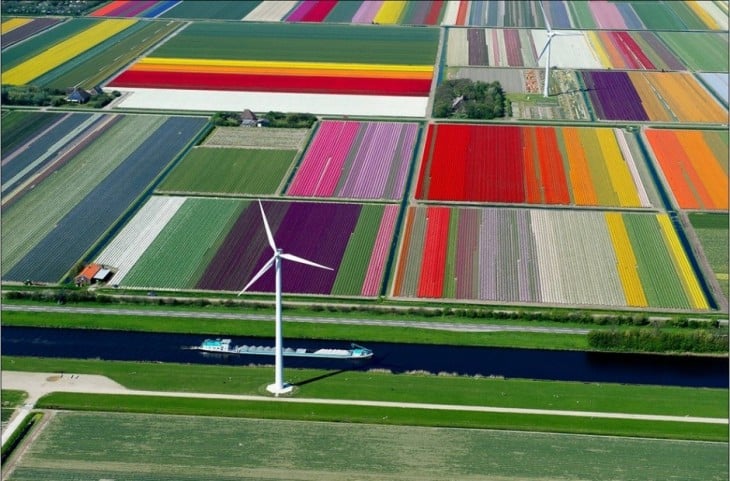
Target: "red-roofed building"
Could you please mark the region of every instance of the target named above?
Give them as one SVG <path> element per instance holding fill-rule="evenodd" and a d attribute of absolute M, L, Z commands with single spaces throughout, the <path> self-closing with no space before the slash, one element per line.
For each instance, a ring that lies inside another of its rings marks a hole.
<path fill-rule="evenodd" d="M 75 278 L 75 284 L 78 286 L 83 286 L 91 284 L 95 278 L 96 275 L 102 270 L 102 266 L 99 264 L 91 263 L 86 266 Z"/>

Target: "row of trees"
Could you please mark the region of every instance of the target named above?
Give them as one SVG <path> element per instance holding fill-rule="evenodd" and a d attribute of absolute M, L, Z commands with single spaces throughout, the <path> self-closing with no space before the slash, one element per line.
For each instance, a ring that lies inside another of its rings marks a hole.
<path fill-rule="evenodd" d="M 0 4 L 1 11 L 3 15 L 49 15 L 72 16 L 80 16 L 85 14 L 105 2 L 105 0 L 3 0 Z"/>
<path fill-rule="evenodd" d="M 18 86 L 4 85 L 1 90 L 0 97 L 0 104 L 5 105 L 30 106 L 51 106 L 56 107 L 74 103 L 66 100 L 68 95 L 64 90 L 29 85 L 23 86 Z M 92 108 L 100 108 L 106 105 L 116 97 L 122 94 L 117 91 L 112 91 L 111 93 L 103 92 L 91 96 L 84 106 Z"/>
<path fill-rule="evenodd" d="M 724 333 L 718 333 L 707 330 L 697 330 L 688 332 L 633 328 L 626 330 L 592 330 L 588 335 L 589 346 L 595 349 L 611 351 L 633 352 L 723 353 L 728 351 L 728 335 Z"/>
<path fill-rule="evenodd" d="M 313 124 L 317 121 L 317 117 L 315 115 L 308 113 L 286 113 L 271 111 L 264 116 L 269 122 L 268 126 L 278 128 L 311 128 Z"/>
<path fill-rule="evenodd" d="M 434 98 L 433 116 L 439 118 L 493 119 L 506 116 L 506 97 L 503 89 L 499 81 L 489 82 L 473 81 L 469 79 L 453 79 L 442 82 L 436 90 Z"/>

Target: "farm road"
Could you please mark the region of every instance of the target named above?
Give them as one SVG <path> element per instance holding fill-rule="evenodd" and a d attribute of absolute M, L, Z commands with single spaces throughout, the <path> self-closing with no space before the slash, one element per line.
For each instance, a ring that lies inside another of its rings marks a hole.
<path fill-rule="evenodd" d="M 418 321 L 406 321 L 379 319 L 354 319 L 319 317 L 292 316 L 288 315 L 284 318 L 288 322 L 394 327 L 404 327 L 463 332 L 527 332 L 553 334 L 569 334 L 584 335 L 588 333 L 589 329 L 531 326 L 457 323 Z M 101 315 L 158 316 L 165 317 L 205 318 L 239 320 L 266 321 L 274 322 L 274 315 L 243 314 L 203 311 L 181 310 L 154 310 L 111 308 L 93 308 L 65 306 L 31 306 L 6 304 L 2 306 L 2 311 L 47 312 L 72 313 L 78 314 Z"/>
<path fill-rule="evenodd" d="M 728 424 L 728 418 L 719 418 L 604 412 L 512 408 L 485 406 L 395 402 L 385 401 L 370 401 L 350 399 L 329 399 L 284 397 L 274 398 L 269 396 L 179 392 L 130 390 L 103 376 L 66 373 L 41 373 L 10 371 L 2 371 L 2 389 L 10 389 L 26 391 L 29 395 L 24 411 L 29 411 L 41 396 L 51 392 L 66 392 L 173 397 L 213 399 L 225 399 L 247 401 L 271 401 L 295 403 L 363 406 L 394 408 L 422 409 L 476 412 L 484 412 L 583 417 L 696 423 L 715 424 Z M 3 441 L 11 431 L 10 425 L 3 434 Z"/>

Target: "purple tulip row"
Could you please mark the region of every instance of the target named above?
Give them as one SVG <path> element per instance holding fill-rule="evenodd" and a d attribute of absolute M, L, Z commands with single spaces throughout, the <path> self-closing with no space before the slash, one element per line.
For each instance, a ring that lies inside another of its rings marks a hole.
<path fill-rule="evenodd" d="M 282 267 L 282 288 L 283 292 L 310 294 L 329 294 L 335 281 L 339 267 L 351 234 L 354 230 L 362 207 L 356 204 L 292 202 L 263 202 L 263 206 L 277 246 L 286 252 L 329 267 L 334 270 L 325 270 L 284 260 Z M 258 204 L 253 201 L 241 214 L 213 258 L 197 287 L 201 289 L 241 290 L 273 255 L 267 240 Z M 274 269 L 270 269 L 249 290 L 256 292 L 273 292 L 275 288 L 274 281 Z"/>
<path fill-rule="evenodd" d="M 609 71 L 585 71 L 582 75 L 597 117 L 602 120 L 617 120 L 648 121 L 649 117 L 643 107 L 641 99 L 632 82 L 627 72 Z"/>
<path fill-rule="evenodd" d="M 305 154 L 287 194 L 292 196 L 352 198 L 357 199 L 399 199 L 403 196 L 408 168 L 413 155 L 418 127 L 416 123 L 336 121 L 323 121 Z"/>

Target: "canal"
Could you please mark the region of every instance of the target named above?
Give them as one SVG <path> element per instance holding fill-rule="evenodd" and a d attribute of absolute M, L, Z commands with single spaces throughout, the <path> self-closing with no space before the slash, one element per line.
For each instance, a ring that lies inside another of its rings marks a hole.
<path fill-rule="evenodd" d="M 329 369 L 382 369 L 397 373 L 416 371 L 544 380 L 728 388 L 728 359 L 716 357 L 605 353 L 574 351 L 386 343 L 364 343 L 375 352 L 370 361 L 350 361 L 285 357 L 285 367 Z M 0 332 L 2 355 L 135 361 L 236 365 L 273 364 L 273 357 L 249 355 L 211 355 L 184 348 L 199 345 L 206 337 L 201 335 L 72 329 L 56 329 L 6 326 Z M 350 348 L 349 342 L 285 339 L 285 348 Z M 273 339 L 232 337 L 233 344 L 273 345 Z"/>

